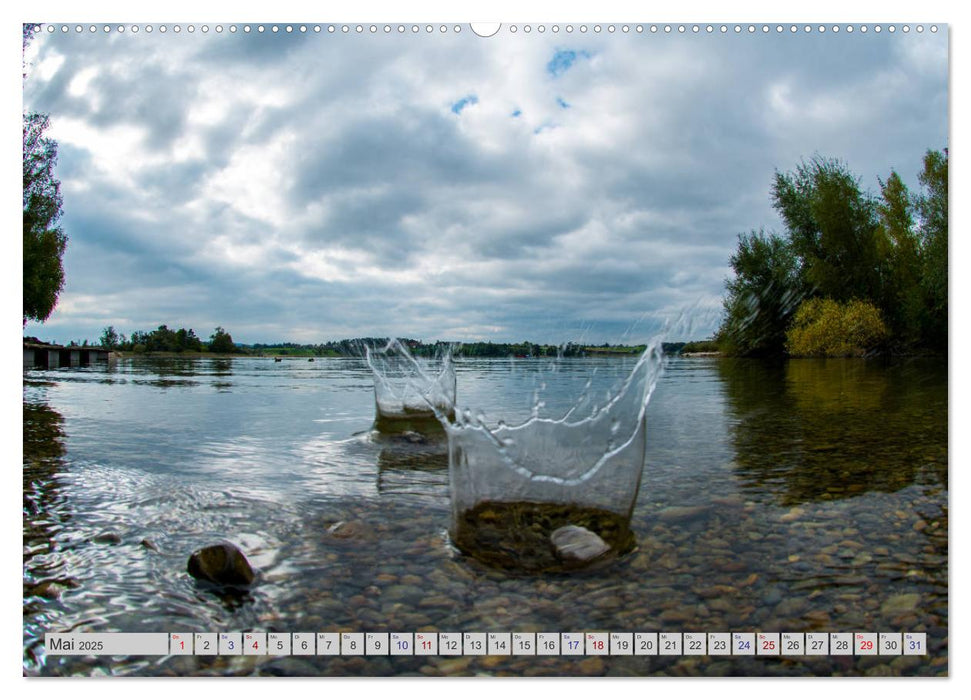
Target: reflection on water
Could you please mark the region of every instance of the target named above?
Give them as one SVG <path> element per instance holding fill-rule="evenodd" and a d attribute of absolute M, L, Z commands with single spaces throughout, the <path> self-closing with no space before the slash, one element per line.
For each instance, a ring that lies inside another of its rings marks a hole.
<path fill-rule="evenodd" d="M 65 496 L 56 481 L 65 451 L 63 443 L 63 417 L 42 403 L 25 402 L 23 408 L 23 431 L 24 453 L 23 480 L 23 505 L 24 521 L 23 538 L 25 575 L 23 584 L 25 624 L 31 619 L 47 617 L 63 591 L 79 587 L 78 583 L 62 560 L 54 554 L 55 539 L 71 525 Z M 35 664 L 39 663 L 39 635 L 30 633 L 25 629 L 25 659 Z"/>
<path fill-rule="evenodd" d="M 446 443 L 418 434 L 375 434 L 373 380 L 364 361 L 340 358 L 274 363 L 271 358 L 139 360 L 105 366 L 24 372 L 24 672 L 30 675 L 114 674 L 363 675 L 413 674 L 664 675 L 947 674 L 948 664 L 948 583 L 947 370 L 928 362 L 799 361 L 776 365 L 704 358 L 671 358 L 647 411 L 647 464 L 630 525 L 639 547 L 609 570 L 550 576 L 509 575 L 462 555 L 448 543 L 449 502 Z M 928 657 L 719 658 L 691 657 L 481 657 L 194 657 L 116 658 L 44 657 L 39 641 L 45 631 L 419 631 L 665 630 L 920 631 L 928 633 Z M 567 411 L 581 393 L 603 391 L 631 370 L 629 359 L 457 360 L 460 403 L 492 420 L 522 421 L 539 399 L 554 413 Z M 260 576 L 246 598 L 229 603 L 188 577 L 185 564 L 191 551 L 224 539 L 240 545 Z"/>
<path fill-rule="evenodd" d="M 742 483 L 757 496 L 770 493 L 783 504 L 844 498 L 870 491 L 894 492 L 921 480 L 947 485 L 947 374 L 939 362 L 915 361 L 890 365 L 848 359 L 796 360 L 773 364 L 759 361 L 726 359 L 718 364 L 733 421 L 731 438 L 736 451 L 736 469 Z"/>

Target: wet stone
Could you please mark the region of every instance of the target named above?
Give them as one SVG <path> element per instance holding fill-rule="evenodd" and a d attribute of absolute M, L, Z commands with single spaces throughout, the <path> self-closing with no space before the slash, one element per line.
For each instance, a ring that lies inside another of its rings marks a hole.
<path fill-rule="evenodd" d="M 335 538 L 342 539 L 369 540 L 374 536 L 374 532 L 370 525 L 362 521 L 341 521 L 328 528 L 328 532 Z"/>
<path fill-rule="evenodd" d="M 559 557 L 566 560 L 575 560 L 581 562 L 585 562 L 593 560 L 609 551 L 610 547 L 597 535 L 582 527 L 569 525 L 557 529 L 551 534 L 550 538 Z"/>
<path fill-rule="evenodd" d="M 783 595 L 781 590 L 777 587 L 774 587 L 764 594 L 762 601 L 765 605 L 769 605 L 773 606 L 781 602 Z"/>
<path fill-rule="evenodd" d="M 576 667 L 578 674 L 592 676 L 601 675 L 604 673 L 605 665 L 603 659 L 597 656 L 591 656 L 578 663 Z"/>
<path fill-rule="evenodd" d="M 97 544 L 117 544 L 121 543 L 121 538 L 117 533 L 111 532 L 103 532 L 91 538 L 91 542 Z"/>
<path fill-rule="evenodd" d="M 196 551 L 189 558 L 187 567 L 188 573 L 197 579 L 221 585 L 248 585 L 254 580 L 255 575 L 247 559 L 239 549 L 230 543 L 224 543 L 216 545 L 209 546 Z"/>
<path fill-rule="evenodd" d="M 564 504 L 529 502 L 483 502 L 459 515 L 452 533 L 452 541 L 461 551 L 482 562 L 498 569 L 529 572 L 561 572 L 609 562 L 616 555 L 627 553 L 634 548 L 635 542 L 626 517 L 608 511 L 575 504 Z M 551 540 L 553 533 L 568 526 L 581 528 L 595 535 L 609 547 L 609 551 L 591 559 L 566 558 L 559 556 Z"/>
<path fill-rule="evenodd" d="M 917 608 L 920 601 L 920 594 L 914 593 L 909 594 L 902 594 L 892 596 L 885 601 L 881 607 L 881 613 L 884 615 L 899 615 L 912 612 Z"/>
<path fill-rule="evenodd" d="M 705 506 L 674 506 L 663 509 L 657 513 L 657 519 L 662 522 L 684 522 L 696 519 L 708 513 L 709 509 Z"/>
<path fill-rule="evenodd" d="M 802 598 L 790 598 L 779 603 L 775 608 L 774 613 L 777 617 L 786 618 L 792 618 L 797 617 L 807 608 L 807 602 Z"/>

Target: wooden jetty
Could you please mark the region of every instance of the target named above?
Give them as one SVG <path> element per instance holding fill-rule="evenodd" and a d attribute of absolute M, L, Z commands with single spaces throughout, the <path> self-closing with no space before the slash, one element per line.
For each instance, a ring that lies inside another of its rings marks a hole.
<path fill-rule="evenodd" d="M 94 363 L 108 362 L 111 352 L 101 346 L 63 346 L 25 340 L 24 345 L 23 365 L 24 369 L 40 368 L 45 369 L 53 369 L 61 367 L 74 367 L 87 366 Z"/>

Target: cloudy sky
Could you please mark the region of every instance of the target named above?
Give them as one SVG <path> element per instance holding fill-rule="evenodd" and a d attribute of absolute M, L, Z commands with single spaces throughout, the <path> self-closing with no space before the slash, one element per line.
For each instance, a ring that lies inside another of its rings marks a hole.
<path fill-rule="evenodd" d="M 948 146 L 948 32 L 796 32 L 690 33 L 601 31 L 508 31 L 486 39 L 464 31 L 403 32 L 335 31 L 250 31 L 174 32 L 170 23 L 167 33 L 125 30 L 42 33 L 31 46 L 23 107 L 50 114 L 64 201 L 66 288 L 46 325 L 28 324 L 25 333 L 56 341 L 96 338 L 109 323 L 125 333 L 161 325 L 193 327 L 204 338 L 220 324 L 239 342 L 315 342 L 364 335 L 399 335 L 417 338 L 613 342 L 663 320 L 691 319 L 682 335 L 703 338 L 716 327 L 729 260 L 740 232 L 781 227 L 768 199 L 772 175 L 816 154 L 842 158 L 872 192 L 893 167 L 915 189 L 923 152 Z"/>

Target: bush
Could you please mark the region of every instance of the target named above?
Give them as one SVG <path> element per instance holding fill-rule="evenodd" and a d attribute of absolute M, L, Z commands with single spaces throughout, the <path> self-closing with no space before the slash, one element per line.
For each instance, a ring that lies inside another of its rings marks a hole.
<path fill-rule="evenodd" d="M 861 356 L 881 345 L 887 339 L 888 331 L 877 308 L 869 302 L 852 300 L 842 305 L 831 299 L 812 299 L 801 304 L 787 333 L 787 351 L 794 356 L 827 357 Z"/>
<path fill-rule="evenodd" d="M 680 351 L 682 353 L 718 352 L 720 349 L 719 344 L 714 340 L 703 340 L 701 341 L 691 341 L 684 344 Z"/>

